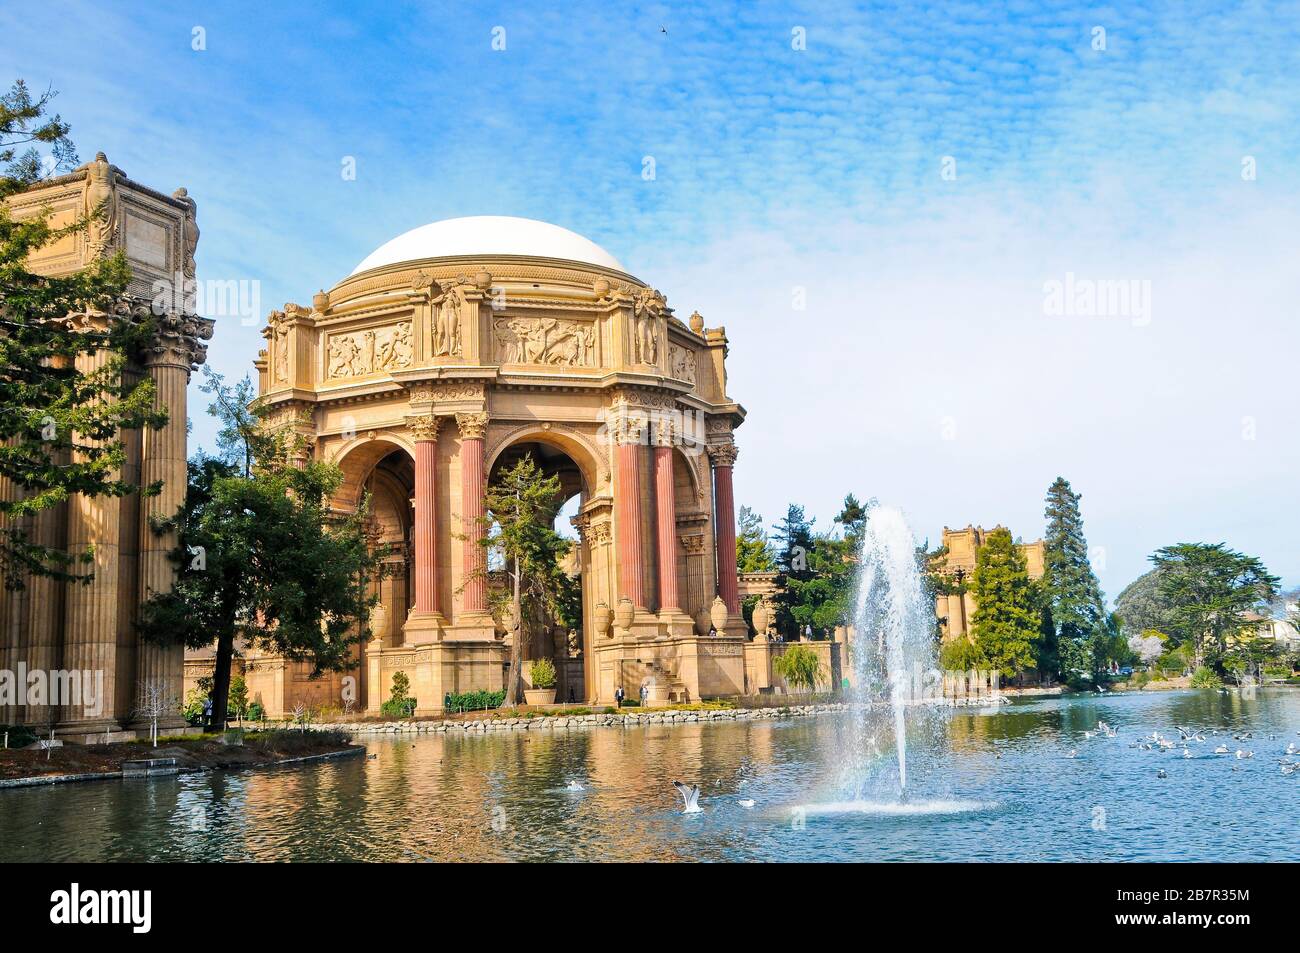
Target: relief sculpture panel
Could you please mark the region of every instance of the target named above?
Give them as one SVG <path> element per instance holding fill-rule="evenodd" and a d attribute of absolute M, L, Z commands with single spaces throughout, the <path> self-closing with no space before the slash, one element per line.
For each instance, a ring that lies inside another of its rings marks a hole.
<path fill-rule="evenodd" d="M 668 370 L 669 376 L 695 384 L 697 375 L 697 355 L 693 349 L 685 347 L 673 343 L 668 346 Z"/>
<path fill-rule="evenodd" d="M 501 317 L 494 322 L 494 336 L 496 344 L 496 360 L 503 364 L 536 364 L 578 367 L 596 366 L 595 329 L 592 323 L 546 318 Z"/>
<path fill-rule="evenodd" d="M 357 377 L 388 370 L 408 367 L 413 363 L 412 327 L 409 321 L 390 326 L 330 336 L 327 354 L 327 376 L 331 378 Z"/>

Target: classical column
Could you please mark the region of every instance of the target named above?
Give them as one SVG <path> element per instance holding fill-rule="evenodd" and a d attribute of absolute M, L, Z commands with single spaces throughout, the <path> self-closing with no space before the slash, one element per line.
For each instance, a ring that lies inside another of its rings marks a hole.
<path fill-rule="evenodd" d="M 94 573 L 90 582 L 67 585 L 63 667 L 76 675 L 81 694 L 75 699 L 59 698 L 63 714 L 59 732 L 70 734 L 106 732 L 119 729 L 113 704 L 116 694 L 119 580 L 119 548 L 121 533 L 119 498 L 105 495 L 92 498 L 76 494 L 68 500 L 68 547 L 70 556 L 81 557 L 93 548 L 92 562 L 76 562 L 73 571 L 79 574 Z M 80 354 L 75 360 L 76 369 L 83 377 L 101 373 L 112 358 L 107 347 Z M 109 318 L 103 314 L 82 316 L 88 325 L 106 332 Z M 76 435 L 78 445 L 89 448 L 104 443 Z M 74 451 L 73 462 L 89 462 L 88 452 Z"/>
<path fill-rule="evenodd" d="M 657 515 L 657 551 L 660 612 L 680 613 L 681 609 L 676 562 L 677 543 L 673 456 L 671 429 L 665 426 L 660 428 L 654 449 L 655 492 Z"/>
<path fill-rule="evenodd" d="M 158 495 L 142 499 L 139 551 L 139 598 L 142 603 L 157 594 L 169 592 L 174 584 L 178 567 L 170 557 L 178 541 L 175 530 L 157 531 L 154 523 L 174 518 L 184 503 L 187 485 L 187 387 L 193 362 L 200 357 L 199 346 L 181 318 L 169 315 L 161 319 L 159 332 L 143 361 L 155 389 L 154 410 L 168 412 L 168 424 L 157 430 L 144 429 L 141 462 L 141 486 L 162 483 Z M 159 688 L 168 705 L 177 711 L 161 723 L 163 727 L 177 727 L 183 723 L 178 711 L 182 702 L 184 647 L 180 644 L 163 646 L 141 640 L 137 648 L 136 695 Z"/>
<path fill-rule="evenodd" d="M 738 592 L 735 512 L 732 476 L 737 450 L 734 444 L 729 443 L 707 447 L 713 467 L 715 494 L 715 529 L 718 591 L 729 612 L 739 616 L 740 610 Z"/>
<path fill-rule="evenodd" d="M 439 613 L 436 564 L 437 549 L 436 532 L 436 500 L 435 496 L 436 476 L 437 438 L 441 420 L 433 413 L 406 418 L 416 441 L 414 518 L 415 546 L 415 597 L 414 614 L 421 616 L 433 616 Z"/>
<path fill-rule="evenodd" d="M 643 550 L 643 520 L 641 502 L 641 431 L 639 427 L 621 429 L 617 435 L 616 460 L 617 479 L 616 494 L 616 509 L 618 544 L 619 596 L 630 600 L 637 609 L 645 609 Z"/>
<path fill-rule="evenodd" d="M 487 581 L 483 571 L 485 556 L 482 544 L 484 529 L 481 520 L 484 515 L 484 496 L 486 483 L 484 446 L 488 415 L 484 413 L 457 413 L 456 420 L 461 438 L 460 450 L 462 529 L 464 534 L 463 549 L 463 570 L 464 576 L 463 605 L 465 614 L 481 615 L 487 612 Z"/>

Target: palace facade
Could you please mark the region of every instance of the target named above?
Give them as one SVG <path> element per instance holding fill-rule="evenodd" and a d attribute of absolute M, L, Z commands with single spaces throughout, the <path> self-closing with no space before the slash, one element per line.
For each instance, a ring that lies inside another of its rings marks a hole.
<path fill-rule="evenodd" d="M 490 612 L 481 538 L 485 487 L 495 474 L 526 454 L 561 481 L 577 535 L 573 563 L 582 588 L 582 630 L 531 633 L 523 657 L 555 660 L 560 702 L 611 703 L 619 686 L 633 699 L 644 683 L 655 702 L 733 695 L 746 691 L 746 632 L 738 595 L 732 474 L 737 454 L 734 436 L 746 413 L 727 391 L 727 337 L 723 327 L 707 328 L 698 312 L 682 321 L 659 291 L 631 274 L 609 253 L 583 237 L 548 223 L 505 217 L 470 217 L 426 224 L 383 245 L 331 289 L 272 313 L 264 332 L 268 344 L 255 363 L 267 425 L 296 432 L 302 455 L 336 464 L 345 477 L 332 506 L 351 513 L 368 498 L 373 540 L 392 554 L 352 673 L 310 681 L 305 666 L 248 652 L 243 664 L 250 694 L 276 715 L 304 701 L 377 713 L 398 671 L 408 675 L 419 715 L 440 711 L 447 694 L 501 689 L 514 630 Z M 207 666 L 196 656 L 192 676 Z"/>

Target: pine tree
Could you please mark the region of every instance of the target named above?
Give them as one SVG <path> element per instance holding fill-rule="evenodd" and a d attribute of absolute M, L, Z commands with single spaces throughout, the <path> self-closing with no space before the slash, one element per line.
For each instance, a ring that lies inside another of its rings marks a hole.
<path fill-rule="evenodd" d="M 797 638 L 803 627 L 812 623 L 806 608 L 807 597 L 802 588 L 815 577 L 810 558 L 814 546 L 813 525 L 815 521 L 806 519 L 804 507 L 793 503 L 788 506 L 786 515 L 773 527 L 772 542 L 775 554 L 777 595 L 774 600 L 775 608 L 775 626 L 784 639 Z"/>
<path fill-rule="evenodd" d="M 1040 636 L 1039 627 L 1040 618 L 1035 606 L 1033 586 L 1028 574 L 1025 558 L 1016 546 L 1009 531 L 1000 527 L 989 533 L 983 546 L 978 549 L 972 583 L 976 604 L 972 627 L 974 644 L 982 661 L 1009 679 L 1036 664 L 1035 645 Z"/>
<path fill-rule="evenodd" d="M 507 708 L 517 704 L 522 683 L 523 643 L 552 619 L 564 620 L 575 613 L 580 585 L 565 573 L 561 564 L 573 544 L 554 530 L 555 515 L 563 500 L 559 476 L 547 477 L 529 453 L 502 473 L 486 488 L 482 546 L 505 566 L 507 586 L 488 590 L 495 615 L 514 628 L 504 704 Z M 482 573 L 496 560 L 484 559 Z"/>
<path fill-rule="evenodd" d="M 1103 599 L 1097 579 L 1091 567 L 1078 503 L 1081 498 L 1064 478 L 1058 477 L 1049 488 L 1046 500 L 1045 570 L 1042 582 L 1046 608 L 1049 612 L 1056 637 L 1056 648 L 1061 675 L 1094 677 L 1104 662 L 1104 642 L 1108 637 Z"/>
<path fill-rule="evenodd" d="M 42 214 L 15 220 L 5 199 L 42 181 L 44 163 L 37 146 L 50 150 L 46 166 L 53 175 L 70 170 L 78 161 L 64 122 L 46 114 L 53 92 L 34 99 L 20 80 L 0 100 L 0 477 L 11 481 L 18 492 L 0 501 L 0 576 L 8 588 L 21 588 L 28 574 L 89 581 L 85 568 L 93 561 L 93 552 L 69 554 L 39 545 L 30 538 L 28 527 L 34 517 L 72 497 L 123 496 L 139 489 L 119 477 L 125 457 L 122 430 L 163 426 L 167 415 L 153 410 L 153 384 L 146 378 L 136 383 L 122 379 L 127 357 L 141 347 L 151 330 L 151 318 L 117 314 L 131 273 L 121 252 L 76 272 L 52 278 L 27 270 L 28 257 L 51 243 L 84 230 L 103 208 L 58 229 Z M 105 351 L 109 360 L 93 372 L 77 368 L 77 357 Z M 87 315 L 108 316 L 90 320 L 72 320 Z"/>
<path fill-rule="evenodd" d="M 234 398 L 249 387 L 227 388 L 219 375 L 210 374 L 207 390 L 217 396 L 212 408 L 232 441 L 227 460 L 199 455 L 190 461 L 187 494 L 181 512 L 166 524 L 178 530 L 178 546 L 173 555 L 180 571 L 173 590 L 153 596 L 141 606 L 140 635 L 148 641 L 200 649 L 217 643 L 212 690 L 213 726 L 224 726 L 231 683 L 231 666 L 237 634 L 269 654 L 311 663 L 313 674 L 344 670 L 355 663 L 353 649 L 362 636 L 362 623 L 378 596 L 366 596 L 366 580 L 379 577 L 385 550 L 371 547 L 365 531 L 366 505 L 344 518 L 331 512 L 330 501 L 343 477 L 337 466 L 311 461 L 300 469 L 288 462 L 288 438 L 263 430 L 258 419 Z M 240 467 L 245 458 L 253 461 L 248 473 Z M 246 446 L 234 449 L 235 434 Z"/>

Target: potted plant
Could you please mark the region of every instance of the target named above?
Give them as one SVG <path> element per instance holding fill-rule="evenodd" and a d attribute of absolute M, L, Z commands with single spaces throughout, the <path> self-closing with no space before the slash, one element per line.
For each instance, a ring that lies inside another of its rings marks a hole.
<path fill-rule="evenodd" d="M 548 659 L 537 659 L 530 662 L 530 681 L 532 687 L 525 690 L 526 703 L 531 706 L 541 706 L 553 704 L 555 700 L 556 671 L 553 663 Z"/>

